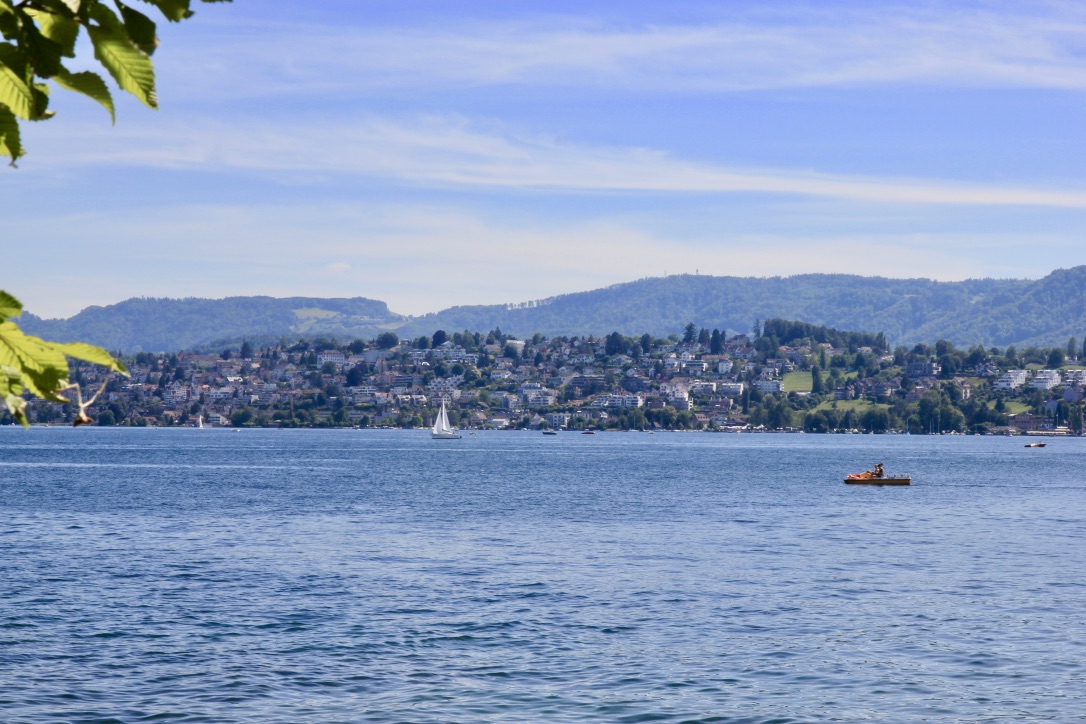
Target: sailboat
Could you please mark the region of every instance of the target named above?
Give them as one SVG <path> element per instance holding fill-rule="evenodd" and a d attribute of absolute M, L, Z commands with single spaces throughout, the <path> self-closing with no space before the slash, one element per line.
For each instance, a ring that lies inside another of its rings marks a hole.
<path fill-rule="evenodd" d="M 461 435 L 458 431 L 450 426 L 446 410 L 444 398 L 442 401 L 442 406 L 439 414 L 432 429 L 432 439 L 460 439 Z"/>

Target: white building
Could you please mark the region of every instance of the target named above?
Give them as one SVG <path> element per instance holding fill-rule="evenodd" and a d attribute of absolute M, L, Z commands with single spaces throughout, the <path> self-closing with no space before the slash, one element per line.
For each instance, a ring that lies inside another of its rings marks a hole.
<path fill-rule="evenodd" d="M 1013 390 L 1025 384 L 1028 376 L 1026 370 L 1009 370 L 993 382 L 993 389 L 1000 390 Z"/>
<path fill-rule="evenodd" d="M 1049 390 L 1061 384 L 1062 380 L 1058 370 L 1039 370 L 1034 375 L 1031 385 L 1034 389 Z"/>
<path fill-rule="evenodd" d="M 555 412 L 547 414 L 545 418 L 551 426 L 552 428 L 559 429 L 567 427 L 572 416 L 568 413 Z"/>
<path fill-rule="evenodd" d="M 778 393 L 782 391 L 783 387 L 781 380 L 777 379 L 759 379 L 754 381 L 754 385 L 761 393 Z"/>
<path fill-rule="evenodd" d="M 556 405 L 557 397 L 554 392 L 547 390 L 532 392 L 524 396 L 526 404 L 530 407 L 543 407 Z"/>
<path fill-rule="evenodd" d="M 319 352 L 317 356 L 318 364 L 322 366 L 328 362 L 333 362 L 336 366 L 341 366 L 345 364 L 347 359 L 343 352 L 336 350 L 327 350 L 322 352 Z"/>
<path fill-rule="evenodd" d="M 718 385 L 718 392 L 724 395 L 731 396 L 739 396 L 743 394 L 744 388 L 744 383 L 740 382 L 723 382 Z"/>
<path fill-rule="evenodd" d="M 1064 374 L 1064 382 L 1068 385 L 1081 386 L 1086 385 L 1086 370 L 1078 369 L 1080 370 L 1067 370 Z"/>
<path fill-rule="evenodd" d="M 606 393 L 595 396 L 591 406 L 595 408 L 632 408 L 641 407 L 644 401 L 640 395 L 632 394 L 610 394 Z"/>

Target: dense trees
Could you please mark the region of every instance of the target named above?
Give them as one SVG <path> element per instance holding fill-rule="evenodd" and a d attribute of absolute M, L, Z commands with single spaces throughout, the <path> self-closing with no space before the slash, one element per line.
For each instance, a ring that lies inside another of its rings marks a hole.
<path fill-rule="evenodd" d="M 626 354 L 629 349 L 630 344 L 623 335 L 616 331 L 606 337 L 605 348 L 606 355 L 613 355 Z"/>
<path fill-rule="evenodd" d="M 794 345 L 801 342 L 813 345 L 827 343 L 836 348 L 847 349 L 853 353 L 860 347 L 869 347 L 876 353 L 884 353 L 889 349 L 884 333 L 875 334 L 864 332 L 846 332 L 822 325 L 814 325 L 801 322 L 774 318 L 765 321 L 761 331 L 762 336 L 771 339 L 775 345 Z"/>
<path fill-rule="evenodd" d="M 383 332 L 377 336 L 375 343 L 378 348 L 386 350 L 391 349 L 399 343 L 399 338 L 394 332 Z"/>

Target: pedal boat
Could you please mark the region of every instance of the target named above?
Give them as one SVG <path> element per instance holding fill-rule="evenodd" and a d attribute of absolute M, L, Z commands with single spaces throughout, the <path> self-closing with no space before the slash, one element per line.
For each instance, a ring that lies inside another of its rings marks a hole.
<path fill-rule="evenodd" d="M 844 478 L 844 483 L 852 485 L 911 485 L 911 477 L 907 475 L 885 475 L 881 477 L 876 477 L 872 475 L 861 474 L 857 474 L 849 475 Z"/>

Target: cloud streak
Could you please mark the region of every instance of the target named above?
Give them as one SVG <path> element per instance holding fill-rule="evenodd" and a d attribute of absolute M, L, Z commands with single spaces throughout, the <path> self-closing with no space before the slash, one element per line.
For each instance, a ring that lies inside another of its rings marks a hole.
<path fill-rule="evenodd" d="M 398 26 L 307 25 L 246 24 L 239 28 L 224 22 L 212 35 L 213 48 L 181 49 L 163 59 L 164 67 L 183 67 L 194 77 L 206 78 L 225 95 L 330 94 L 344 89 L 393 91 L 501 86 L 579 87 L 616 91 L 720 93 L 786 89 L 912 84 L 952 87 L 1000 87 L 1086 90 L 1086 14 L 1075 4 L 1020 4 L 995 7 L 880 5 L 876 7 L 790 6 L 788 12 L 729 7 L 729 19 L 707 19 L 695 24 L 617 24 L 541 15 L 511 22 L 465 18 L 438 27 Z M 200 95 L 205 98 L 209 87 L 201 80 Z"/>
<path fill-rule="evenodd" d="M 906 179 L 838 175 L 780 169 L 745 169 L 688 161 L 654 149 L 585 146 L 509 132 L 482 130 L 456 117 L 443 117 L 404 122 L 377 117 L 339 124 L 298 120 L 292 128 L 258 122 L 229 125 L 214 122 L 190 123 L 183 127 L 146 126 L 142 131 L 115 131 L 107 136 L 91 130 L 95 143 L 88 143 L 74 133 L 65 140 L 72 145 L 53 147 L 55 164 L 133 165 L 166 168 L 294 174 L 318 174 L 339 178 L 345 175 L 394 180 L 402 185 L 435 188 L 530 190 L 574 193 L 773 194 L 831 198 L 869 203 L 1086 208 L 1086 190 L 998 186 L 933 179 Z"/>

